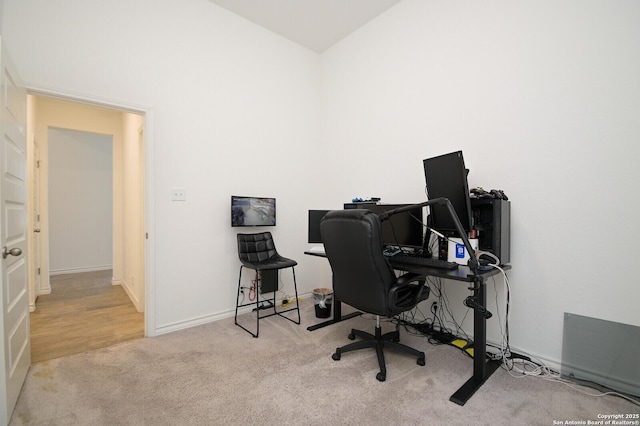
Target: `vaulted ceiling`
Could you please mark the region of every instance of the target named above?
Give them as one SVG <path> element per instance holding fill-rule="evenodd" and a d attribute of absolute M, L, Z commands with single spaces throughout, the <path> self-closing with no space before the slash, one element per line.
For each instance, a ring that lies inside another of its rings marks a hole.
<path fill-rule="evenodd" d="M 340 40 L 401 1 L 402 0 L 209 0 L 209 1 L 308 48 L 320 53 L 324 51 Z"/>

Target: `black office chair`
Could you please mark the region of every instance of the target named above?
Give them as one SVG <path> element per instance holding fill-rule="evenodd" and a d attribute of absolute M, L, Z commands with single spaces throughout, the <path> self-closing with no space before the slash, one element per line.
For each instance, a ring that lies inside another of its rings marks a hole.
<path fill-rule="evenodd" d="M 425 366 L 425 353 L 399 343 L 399 329 L 382 335 L 379 316 L 391 317 L 413 308 L 420 302 L 428 298 L 430 289 L 424 285 L 424 275 L 406 273 L 398 277 L 382 253 L 383 249 L 380 221 L 377 215 L 367 210 L 352 209 L 350 210 L 332 211 L 326 214 L 321 223 L 321 232 L 326 254 L 332 268 L 335 303 L 344 302 L 359 310 L 376 315 L 375 334 L 353 329 L 347 337 L 352 341 L 357 336 L 365 339 L 336 349 L 332 357 L 337 362 L 343 353 L 366 348 L 376 348 L 380 371 L 376 377 L 379 381 L 386 381 L 386 368 L 383 349 L 389 349 L 417 357 L 417 365 Z"/>
<path fill-rule="evenodd" d="M 295 271 L 296 261 L 282 256 L 277 251 L 270 231 L 250 234 L 237 234 L 238 250 L 239 259 L 242 263 L 240 267 L 235 315 L 235 324 L 257 338 L 259 334 L 259 320 L 274 315 L 278 315 L 300 325 L 300 314 Z M 271 299 L 260 298 L 259 282 L 262 271 L 271 270 L 280 270 L 286 268 L 292 268 L 295 297 L 295 307 L 291 307 L 278 311 L 276 300 L 276 290 Z M 242 283 L 242 271 L 245 266 L 256 271 L 255 294 L 255 302 L 246 303 L 240 302 L 240 296 L 243 292 Z M 255 333 L 238 323 L 238 308 L 255 305 L 256 317 L 256 329 Z M 298 321 L 281 314 L 297 310 Z M 261 316 L 261 311 L 272 308 L 273 312 Z M 266 308 L 260 304 L 269 303 Z"/>

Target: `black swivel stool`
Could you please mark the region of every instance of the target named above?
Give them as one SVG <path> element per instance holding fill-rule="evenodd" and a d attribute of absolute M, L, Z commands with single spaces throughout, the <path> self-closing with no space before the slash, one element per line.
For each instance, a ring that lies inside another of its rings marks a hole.
<path fill-rule="evenodd" d="M 265 318 L 276 315 L 300 325 L 300 314 L 295 271 L 296 261 L 282 256 L 277 251 L 272 236 L 270 232 L 261 232 L 248 234 L 237 234 L 238 250 L 239 259 L 242 263 L 240 267 L 235 315 L 235 324 L 257 338 L 259 334 L 259 320 Z M 256 279 L 256 289 L 255 302 L 243 303 L 239 299 L 242 292 L 242 271 L 244 267 L 255 270 L 258 280 L 262 271 L 271 270 L 280 270 L 288 268 L 292 269 L 295 297 L 295 307 L 291 307 L 278 311 L 276 303 L 276 292 L 274 291 L 271 299 L 259 298 L 258 283 Z M 255 305 L 256 319 L 256 329 L 255 333 L 238 323 L 238 308 Z M 262 309 L 259 302 L 270 302 L 273 312 L 266 314 L 261 314 Z M 282 314 L 290 311 L 297 311 L 297 321 Z"/>

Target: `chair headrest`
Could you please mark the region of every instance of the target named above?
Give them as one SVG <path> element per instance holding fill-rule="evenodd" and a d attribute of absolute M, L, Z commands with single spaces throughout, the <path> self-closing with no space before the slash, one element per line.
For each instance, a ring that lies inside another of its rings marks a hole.
<path fill-rule="evenodd" d="M 330 211 L 324 216 L 322 220 L 335 219 L 352 219 L 359 220 L 367 215 L 371 215 L 376 218 L 378 216 L 374 213 L 365 209 L 347 209 L 343 210 L 334 210 Z"/>

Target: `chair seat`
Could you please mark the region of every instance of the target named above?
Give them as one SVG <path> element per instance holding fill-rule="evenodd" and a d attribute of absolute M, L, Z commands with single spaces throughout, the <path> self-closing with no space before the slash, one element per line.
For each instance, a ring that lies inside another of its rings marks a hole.
<path fill-rule="evenodd" d="M 279 256 L 275 256 L 268 259 L 260 261 L 253 261 L 241 260 L 242 264 L 247 267 L 251 269 L 258 270 L 267 270 L 282 269 L 298 265 L 296 261 L 285 257 Z"/>

